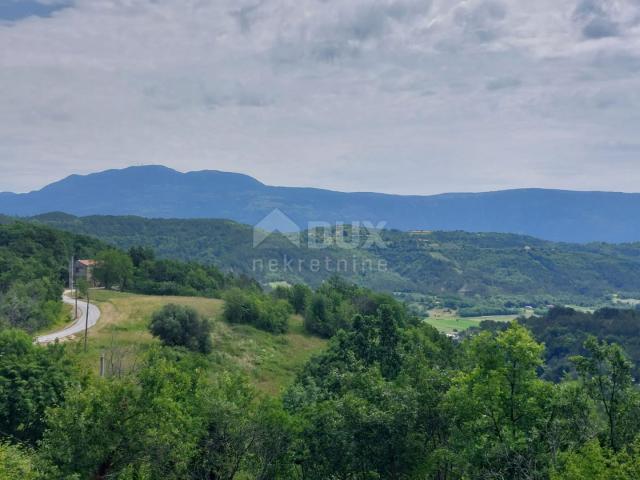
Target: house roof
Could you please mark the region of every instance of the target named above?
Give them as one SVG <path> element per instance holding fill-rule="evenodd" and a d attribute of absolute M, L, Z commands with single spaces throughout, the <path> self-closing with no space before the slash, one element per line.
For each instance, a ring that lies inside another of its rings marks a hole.
<path fill-rule="evenodd" d="M 93 266 L 97 263 L 96 262 L 95 260 L 87 259 L 82 259 L 77 261 L 80 264 L 87 267 L 92 266 Z"/>

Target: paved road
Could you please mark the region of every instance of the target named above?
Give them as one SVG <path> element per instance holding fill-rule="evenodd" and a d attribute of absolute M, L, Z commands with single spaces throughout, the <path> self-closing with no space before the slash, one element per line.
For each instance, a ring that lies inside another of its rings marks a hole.
<path fill-rule="evenodd" d="M 36 342 L 42 344 L 54 342 L 57 339 L 63 339 L 80 334 L 84 334 L 86 318 L 86 302 L 79 300 L 78 303 L 78 317 L 73 324 L 59 331 L 49 334 L 37 337 Z M 96 305 L 89 303 L 89 315 L 88 324 L 89 328 L 93 327 L 99 320 L 101 313 Z M 66 292 L 63 296 L 63 302 L 71 305 L 75 305 L 75 300 L 69 296 L 70 292 Z"/>

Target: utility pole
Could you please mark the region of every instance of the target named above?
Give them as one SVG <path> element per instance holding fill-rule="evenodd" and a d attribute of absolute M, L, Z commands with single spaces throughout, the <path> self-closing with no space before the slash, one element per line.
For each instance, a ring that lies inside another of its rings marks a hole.
<path fill-rule="evenodd" d="M 100 377 L 104 377 L 105 375 L 105 354 L 106 353 L 102 352 L 100 358 Z"/>
<path fill-rule="evenodd" d="M 69 288 L 75 292 L 75 309 L 74 322 L 78 317 L 78 293 L 77 286 L 75 280 L 75 257 L 73 254 L 71 258 L 70 271 L 70 282 Z"/>
<path fill-rule="evenodd" d="M 73 254 L 70 261 L 69 270 L 69 289 L 72 290 L 74 289 L 74 281 L 75 261 L 75 257 Z"/>

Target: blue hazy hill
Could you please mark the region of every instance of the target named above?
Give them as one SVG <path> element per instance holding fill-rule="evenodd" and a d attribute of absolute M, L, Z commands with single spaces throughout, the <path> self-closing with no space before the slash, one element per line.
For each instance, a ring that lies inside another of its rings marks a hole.
<path fill-rule="evenodd" d="M 408 196 L 373 193 L 349 193 L 318 189 L 268 186 L 247 175 L 214 171 L 202 171 L 183 173 L 161 166 L 140 166 L 85 175 L 73 175 L 33 192 L 22 194 L 0 193 L 0 214 L 28 216 L 57 211 L 78 215 L 135 215 L 154 218 L 224 218 L 247 224 L 256 224 L 277 207 L 305 230 L 309 222 L 348 223 L 356 221 L 386 222 L 386 227 L 401 230 L 463 230 L 473 232 L 496 232 L 525 234 L 548 240 L 572 242 L 606 241 L 620 243 L 640 240 L 640 194 L 529 189 L 508 190 L 484 193 L 455 193 L 427 196 Z"/>

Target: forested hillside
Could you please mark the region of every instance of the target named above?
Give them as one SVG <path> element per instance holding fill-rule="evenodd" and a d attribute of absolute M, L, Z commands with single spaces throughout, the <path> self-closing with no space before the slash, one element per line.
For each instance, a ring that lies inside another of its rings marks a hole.
<path fill-rule="evenodd" d="M 522 235 L 455 232 L 424 232 L 413 234 L 390 230 L 380 231 L 385 247 L 375 244 L 370 248 L 345 249 L 334 246 L 321 249 L 308 248 L 309 232 L 303 232 L 299 248 L 280 235 L 272 236 L 257 248 L 253 248 L 252 227 L 225 220 L 180 220 L 101 216 L 75 217 L 64 214 L 49 214 L 33 218 L 38 222 L 75 232 L 94 236 L 125 249 L 135 245 L 147 245 L 155 249 L 158 256 L 215 265 L 224 270 L 244 273 L 264 282 L 284 280 L 294 284 L 302 282 L 315 286 L 336 273 L 358 283 L 378 290 L 416 292 L 431 295 L 459 297 L 461 303 L 475 304 L 489 297 L 499 299 L 498 304 L 515 300 L 521 304 L 576 303 L 603 302 L 608 295 L 616 293 L 632 297 L 640 296 L 640 244 L 611 245 L 599 243 L 583 245 L 549 242 Z M 347 244 L 353 241 L 350 230 L 344 229 L 339 238 Z M 323 266 L 315 271 L 311 267 L 313 259 L 319 259 Z M 267 268 L 269 260 L 276 260 L 276 269 Z M 284 258 L 289 259 L 295 268 L 287 268 Z M 329 234 L 333 239 L 337 235 L 334 229 Z"/>
<path fill-rule="evenodd" d="M 570 358 L 575 355 L 585 355 L 585 344 L 590 336 L 620 345 L 628 355 L 633 365 L 633 375 L 635 379 L 640 378 L 640 309 L 603 308 L 592 312 L 583 312 L 564 307 L 554 307 L 545 315 L 519 319 L 520 323 L 530 330 L 537 340 L 545 345 L 545 356 L 546 366 L 543 373 L 544 377 L 556 381 L 561 380 L 564 375 L 576 373 Z M 480 324 L 480 329 L 494 331 L 507 329 L 507 324 L 491 321 L 485 321 Z M 465 334 L 474 336 L 477 332 L 473 329 Z"/>
<path fill-rule="evenodd" d="M 0 225 L 0 325 L 20 328 L 32 333 L 58 322 L 68 322 L 68 312 L 64 311 L 61 300 L 63 289 L 68 283 L 69 263 L 72 257 L 97 259 L 98 263 L 94 270 L 94 277 L 105 287 L 145 294 L 220 297 L 225 290 L 232 288 L 259 289 L 258 285 L 249 277 L 221 272 L 216 266 L 166 259 L 157 259 L 154 251 L 148 248 L 133 247 L 127 251 L 120 250 L 95 238 L 71 233 L 32 223 L 9 221 Z"/>
<path fill-rule="evenodd" d="M 42 226 L 31 224 L 11 222 L 0 226 L 0 325 L 22 328 L 31 332 L 38 330 L 69 316 L 63 310 L 60 300 L 63 288 L 68 278 L 68 267 L 72 254 L 79 258 L 92 258 L 98 251 L 108 248 L 104 243 L 94 238 L 76 235 Z"/>

